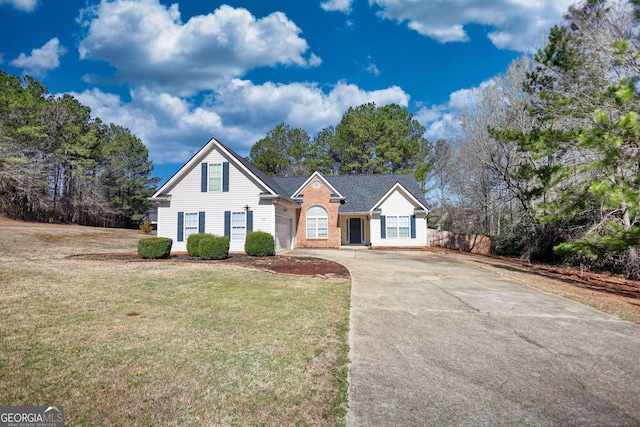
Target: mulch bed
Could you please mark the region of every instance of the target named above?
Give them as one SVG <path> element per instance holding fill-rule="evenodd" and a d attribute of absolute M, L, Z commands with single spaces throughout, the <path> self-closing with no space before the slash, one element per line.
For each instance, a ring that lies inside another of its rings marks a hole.
<path fill-rule="evenodd" d="M 609 273 L 586 271 L 571 267 L 553 265 L 534 262 L 529 262 L 517 259 L 507 259 L 510 263 L 524 269 L 532 270 L 539 274 L 573 283 L 574 285 L 589 289 L 622 295 L 635 298 L 640 298 L 640 281 L 630 280 L 614 276 Z M 505 260 L 504 256 L 499 258 Z"/>
<path fill-rule="evenodd" d="M 84 254 L 72 255 L 66 258 L 77 260 L 89 260 L 119 262 L 179 262 L 240 265 L 246 267 L 255 268 L 272 273 L 281 274 L 307 276 L 313 276 L 323 278 L 346 278 L 350 277 L 349 271 L 342 265 L 334 262 L 311 257 L 295 257 L 283 256 L 255 257 L 233 254 L 223 260 L 207 261 L 184 254 L 172 255 L 169 259 L 155 260 L 141 260 L 136 253 L 95 253 L 93 254 Z"/>

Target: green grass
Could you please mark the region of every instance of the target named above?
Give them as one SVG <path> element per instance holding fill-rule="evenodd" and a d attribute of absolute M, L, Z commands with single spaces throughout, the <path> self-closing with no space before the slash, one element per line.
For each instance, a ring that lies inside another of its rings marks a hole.
<path fill-rule="evenodd" d="M 141 233 L 82 228 L 3 228 L 0 223 L 0 234 L 6 237 L 0 245 L 0 339 L 0 405 L 65 405 L 66 425 L 343 425 L 347 399 L 347 376 L 349 285 L 347 280 L 280 276 L 235 266 L 174 263 L 121 263 L 64 259 L 64 254 L 123 250 L 133 251 Z"/>

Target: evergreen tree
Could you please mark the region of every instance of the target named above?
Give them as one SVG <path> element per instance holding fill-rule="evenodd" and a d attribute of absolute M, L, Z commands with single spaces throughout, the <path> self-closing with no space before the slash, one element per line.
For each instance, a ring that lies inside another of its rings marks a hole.
<path fill-rule="evenodd" d="M 250 152 L 248 160 L 265 172 L 272 176 L 290 176 L 305 175 L 313 172 L 308 162 L 313 152 L 311 144 L 311 139 L 307 132 L 298 128 L 293 128 L 283 123 L 279 123 L 273 130 L 269 131 L 266 137 L 255 143 Z"/>
<path fill-rule="evenodd" d="M 423 167 L 430 152 L 431 145 L 423 136 L 425 129 L 406 109 L 394 104 L 377 107 L 373 102 L 356 107 L 350 107 L 344 115 L 340 123 L 336 126 L 334 135 L 329 140 L 330 154 L 340 174 L 369 174 L 380 173 L 384 174 L 421 171 L 418 179 L 424 178 L 425 173 Z"/>

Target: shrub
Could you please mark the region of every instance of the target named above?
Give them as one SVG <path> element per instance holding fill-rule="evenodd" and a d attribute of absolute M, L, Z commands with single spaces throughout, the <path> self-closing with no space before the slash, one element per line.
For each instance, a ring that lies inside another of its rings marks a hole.
<path fill-rule="evenodd" d="M 211 237 L 214 235 L 203 233 L 198 233 L 196 234 L 192 234 L 187 238 L 187 242 L 186 246 L 189 256 L 196 257 L 200 256 L 199 251 L 199 245 L 202 238 L 207 236 Z"/>
<path fill-rule="evenodd" d="M 524 241 L 525 239 L 523 236 L 515 234 L 510 234 L 499 237 L 494 251 L 495 255 L 516 257 L 520 256 L 524 253 L 525 249 Z"/>
<path fill-rule="evenodd" d="M 268 233 L 260 231 L 255 231 L 246 233 L 245 248 L 245 252 L 247 255 L 260 257 L 269 256 L 273 256 L 275 253 L 275 242 L 273 236 Z"/>
<path fill-rule="evenodd" d="M 215 236 L 209 235 L 201 238 L 199 242 L 198 252 L 200 257 L 205 260 L 219 260 L 228 258 L 230 242 L 228 237 L 224 236 Z"/>
<path fill-rule="evenodd" d="M 144 233 L 145 234 L 150 234 L 153 230 L 153 226 L 150 219 L 147 217 L 145 217 L 145 218 L 139 227 Z"/>
<path fill-rule="evenodd" d="M 137 249 L 139 258 L 144 259 L 164 259 L 169 258 L 172 245 L 172 239 L 168 238 L 154 237 L 149 238 L 144 238 L 139 240 Z"/>

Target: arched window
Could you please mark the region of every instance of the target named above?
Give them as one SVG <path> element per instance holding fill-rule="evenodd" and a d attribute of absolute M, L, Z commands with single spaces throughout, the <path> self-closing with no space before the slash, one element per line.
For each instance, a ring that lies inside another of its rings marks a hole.
<path fill-rule="evenodd" d="M 309 208 L 306 214 L 306 235 L 307 239 L 313 239 L 328 238 L 328 212 L 321 206 L 314 206 Z"/>

